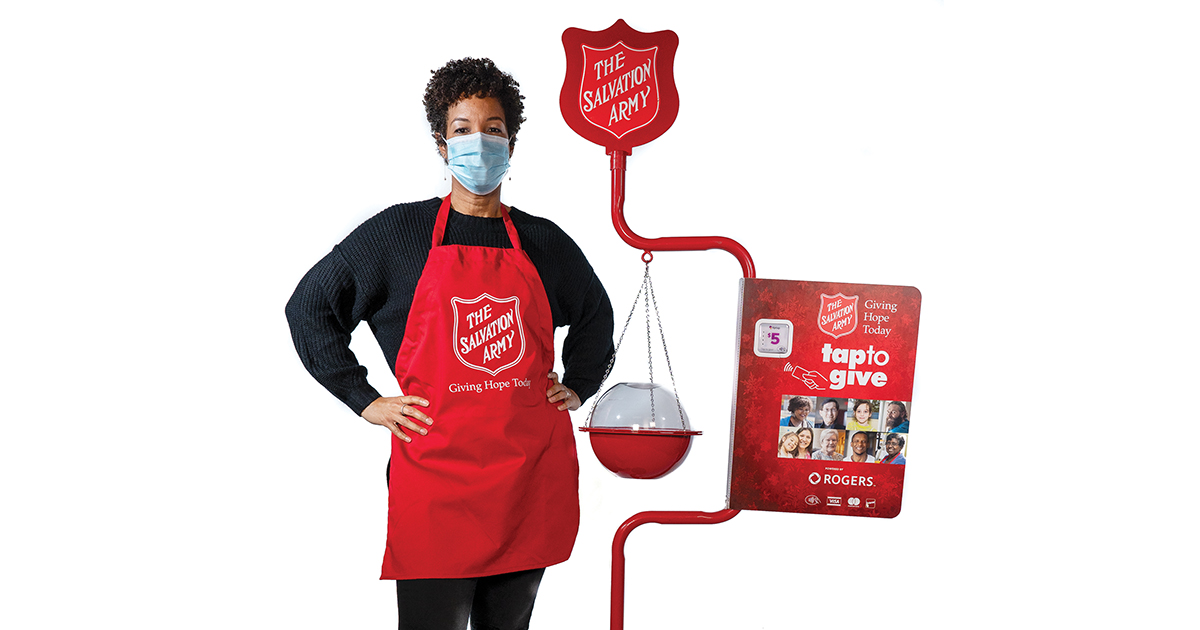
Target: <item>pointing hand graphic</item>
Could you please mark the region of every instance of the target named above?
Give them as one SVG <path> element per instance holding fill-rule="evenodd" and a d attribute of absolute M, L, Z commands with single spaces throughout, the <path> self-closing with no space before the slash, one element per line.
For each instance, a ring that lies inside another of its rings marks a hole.
<path fill-rule="evenodd" d="M 826 388 L 821 385 L 817 379 L 828 384 L 828 380 L 820 372 L 805 369 L 801 366 L 795 366 L 791 372 L 793 377 L 803 381 L 805 385 L 811 389 L 818 390 L 822 390 Z"/>

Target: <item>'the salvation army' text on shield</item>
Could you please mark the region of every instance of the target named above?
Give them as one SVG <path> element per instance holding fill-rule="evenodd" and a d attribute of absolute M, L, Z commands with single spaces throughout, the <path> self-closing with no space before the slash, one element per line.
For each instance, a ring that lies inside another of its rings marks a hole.
<path fill-rule="evenodd" d="M 618 138 L 653 121 L 659 109 L 659 91 L 657 87 L 656 68 L 657 47 L 643 50 L 630 48 L 623 42 L 619 42 L 602 50 L 583 45 L 584 69 L 579 106 L 588 122 Z"/>
<path fill-rule="evenodd" d="M 840 293 L 833 295 L 820 294 L 821 301 L 818 313 L 818 329 L 836 339 L 852 333 L 857 329 L 858 319 L 858 296 L 847 296 Z"/>
<path fill-rule="evenodd" d="M 467 367 L 485 372 L 493 376 L 519 363 L 525 352 L 525 341 L 518 297 L 498 298 L 485 293 L 473 299 L 450 298 L 454 317 L 454 336 L 453 343 L 455 356 Z"/>

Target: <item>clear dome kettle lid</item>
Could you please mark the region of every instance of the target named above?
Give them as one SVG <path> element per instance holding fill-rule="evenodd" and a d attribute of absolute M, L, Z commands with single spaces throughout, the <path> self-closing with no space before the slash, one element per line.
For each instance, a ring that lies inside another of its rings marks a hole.
<path fill-rule="evenodd" d="M 618 428 L 638 431 L 643 430 L 690 431 L 687 415 L 673 393 L 658 383 L 634 383 L 618 383 L 606 391 L 597 402 L 589 418 L 589 427 L 594 428 Z"/>

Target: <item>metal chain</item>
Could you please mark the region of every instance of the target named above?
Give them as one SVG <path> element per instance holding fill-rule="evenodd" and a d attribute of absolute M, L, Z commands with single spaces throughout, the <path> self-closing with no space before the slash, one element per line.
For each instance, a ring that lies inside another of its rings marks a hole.
<path fill-rule="evenodd" d="M 616 354 L 621 346 L 639 300 L 641 300 L 644 293 L 647 297 L 644 302 L 647 334 L 647 354 L 650 384 L 654 385 L 653 369 L 651 324 L 649 312 L 652 302 L 663 348 L 681 423 L 685 431 L 689 428 L 684 416 L 665 339 L 665 335 L 661 322 L 661 317 L 654 292 L 649 271 L 649 264 L 647 260 L 642 283 L 632 305 L 602 379 L 598 391 L 602 390 L 615 363 Z M 589 427 L 601 395 L 596 396 L 585 424 Z M 657 418 L 653 394 L 653 386 L 650 392 L 651 418 Z"/>
<path fill-rule="evenodd" d="M 658 322 L 660 337 L 676 401 L 681 424 L 684 430 L 688 430 L 687 422 L 684 420 L 682 407 L 670 360 L 666 342 L 664 330 L 661 323 L 661 319 L 652 284 L 647 270 L 646 280 L 650 299 L 654 304 L 655 315 Z"/>
<path fill-rule="evenodd" d="M 621 346 L 634 312 L 643 292 L 646 288 L 646 282 L 649 272 L 649 268 L 647 263 L 642 285 L 634 300 L 621 333 L 614 349 L 613 355 L 610 358 L 598 389 L 598 394 L 594 397 L 592 408 L 584 425 L 589 427 L 597 405 L 603 393 L 603 387 L 608 378 L 615 363 L 616 354 Z"/>
<path fill-rule="evenodd" d="M 650 305 L 649 292 L 647 289 L 645 300 L 644 298 L 646 330 L 647 356 L 650 387 L 648 391 L 650 401 L 651 419 L 651 428 L 656 427 L 656 422 L 657 418 L 653 391 L 654 379 L 652 353 L 652 344 L 650 314 Z M 649 262 L 645 263 L 645 272 L 643 282 L 643 286 L 648 289 L 650 287 Z"/>

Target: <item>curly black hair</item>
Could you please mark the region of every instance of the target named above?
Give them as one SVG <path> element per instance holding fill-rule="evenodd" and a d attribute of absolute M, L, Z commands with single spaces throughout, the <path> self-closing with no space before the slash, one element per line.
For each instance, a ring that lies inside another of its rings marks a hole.
<path fill-rule="evenodd" d="M 793 412 L 804 407 L 811 409 L 812 405 L 808 399 L 803 397 L 794 397 L 789 400 L 788 407 L 788 412 Z"/>
<path fill-rule="evenodd" d="M 510 146 L 515 144 L 517 133 L 523 120 L 523 97 L 519 91 L 519 84 L 511 75 L 498 69 L 490 59 L 469 57 L 450 61 L 441 68 L 432 72 L 432 77 L 427 85 L 423 101 L 428 121 L 440 147 L 443 141 L 439 138 L 446 131 L 448 109 L 465 98 L 476 97 L 483 98 L 494 97 L 499 101 L 504 111 Z"/>

